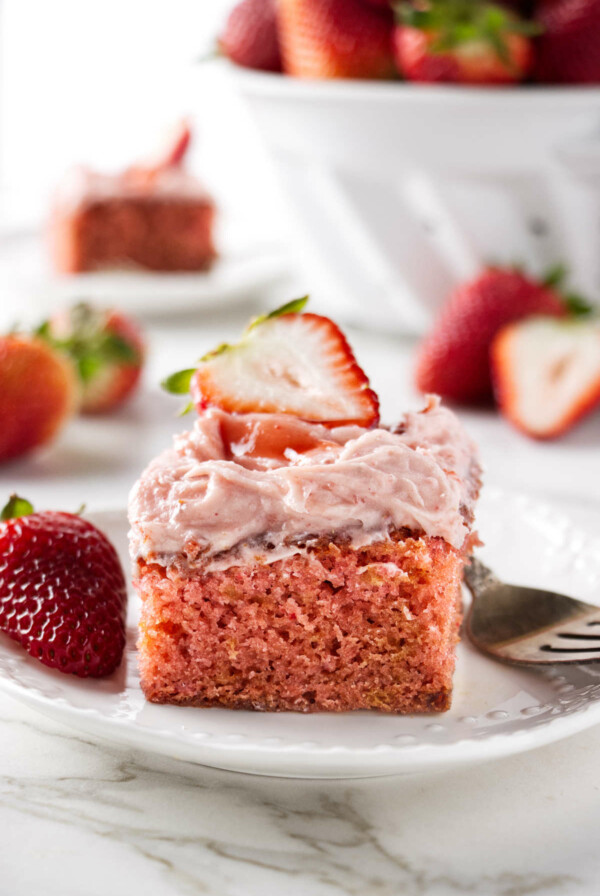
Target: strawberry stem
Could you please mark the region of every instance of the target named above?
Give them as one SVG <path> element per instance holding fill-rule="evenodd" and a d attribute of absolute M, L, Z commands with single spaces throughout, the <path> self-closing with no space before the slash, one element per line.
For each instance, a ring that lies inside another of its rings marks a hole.
<path fill-rule="evenodd" d="M 563 300 L 567 310 L 571 316 L 577 317 L 588 316 L 596 309 L 582 296 L 575 292 L 566 292 L 564 288 L 568 275 L 568 268 L 563 263 L 557 263 L 555 266 L 548 270 L 542 280 L 543 285 L 556 291 Z"/>
<path fill-rule="evenodd" d="M 196 372 L 196 368 L 189 368 L 183 370 L 177 371 L 161 381 L 161 387 L 166 391 L 172 394 L 185 394 L 189 393 L 192 376 Z"/>
<path fill-rule="evenodd" d="M 140 362 L 140 352 L 120 335 L 105 328 L 105 313 L 84 302 L 80 302 L 71 308 L 69 314 L 70 333 L 64 337 L 55 336 L 50 321 L 43 321 L 34 332 L 35 336 L 44 340 L 53 348 L 67 355 L 74 364 L 81 380 L 84 384 L 92 380 L 105 365 L 112 363 L 134 365 Z"/>
<path fill-rule="evenodd" d="M 573 316 L 578 317 L 589 316 L 595 311 L 594 307 L 582 296 L 576 293 L 568 293 L 564 295 L 564 300 L 569 313 Z"/>
<path fill-rule="evenodd" d="M 507 36 L 513 34 L 531 37 L 542 32 L 537 23 L 523 21 L 513 12 L 494 2 L 475 2 L 469 0 L 404 0 L 395 6 L 396 18 L 403 25 L 433 34 L 434 40 L 430 48 L 432 53 L 447 53 L 462 45 L 485 41 L 505 65 L 510 65 L 510 56 L 506 42 Z"/>
<path fill-rule="evenodd" d="M 253 319 L 246 328 L 246 333 L 265 322 L 288 314 L 301 313 L 309 300 L 309 295 L 292 300 L 272 311 L 259 316 Z M 198 368 L 188 368 L 174 373 L 162 380 L 160 385 L 167 392 L 178 395 L 189 393 L 192 377 Z M 207 361 L 235 347 L 227 343 L 223 343 L 215 349 L 208 352 L 199 359 L 199 363 Z M 186 415 L 193 405 L 189 404 L 181 411 L 181 415 Z"/>
<path fill-rule="evenodd" d="M 552 288 L 559 287 L 563 285 L 567 275 L 567 269 L 564 264 L 559 262 L 547 271 L 542 280 L 543 285 Z"/>
<path fill-rule="evenodd" d="M 304 309 L 309 299 L 308 294 L 300 298 L 292 300 L 272 311 L 254 318 L 247 327 L 247 332 L 266 321 L 288 314 L 295 313 L 301 313 Z"/>
<path fill-rule="evenodd" d="M 7 503 L 0 513 L 0 520 L 5 521 L 12 519 L 30 515 L 34 513 L 34 506 L 26 499 L 22 498 L 14 492 L 10 497 Z"/>

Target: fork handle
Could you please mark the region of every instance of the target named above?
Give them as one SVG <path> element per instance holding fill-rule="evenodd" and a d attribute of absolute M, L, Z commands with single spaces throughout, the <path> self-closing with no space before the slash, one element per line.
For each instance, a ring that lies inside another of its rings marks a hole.
<path fill-rule="evenodd" d="M 489 587 L 500 583 L 492 571 L 476 557 L 472 556 L 469 559 L 469 565 L 465 567 L 464 574 L 464 578 L 467 585 L 473 596 L 476 597 Z"/>

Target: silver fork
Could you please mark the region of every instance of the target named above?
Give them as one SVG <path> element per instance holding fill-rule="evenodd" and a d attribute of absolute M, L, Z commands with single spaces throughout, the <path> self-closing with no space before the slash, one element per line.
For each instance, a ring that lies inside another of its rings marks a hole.
<path fill-rule="evenodd" d="M 507 662 L 545 665 L 559 663 L 585 663 L 600 662 L 600 608 L 558 593 L 502 583 L 478 558 L 471 557 L 469 566 L 465 568 L 465 581 L 474 598 L 466 619 L 467 634 L 477 648 L 497 659 Z"/>

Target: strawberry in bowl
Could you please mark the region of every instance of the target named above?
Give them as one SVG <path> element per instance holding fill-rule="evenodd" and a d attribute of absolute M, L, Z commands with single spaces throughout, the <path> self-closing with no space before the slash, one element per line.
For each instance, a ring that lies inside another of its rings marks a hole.
<path fill-rule="evenodd" d="M 81 677 L 103 677 L 112 673 L 120 664 L 125 646 L 126 585 L 122 568 L 115 549 L 102 532 L 79 515 L 57 511 L 35 511 L 28 501 L 13 494 L 2 511 L 0 525 L 0 629 L 46 666 Z"/>
<path fill-rule="evenodd" d="M 530 36 L 536 30 L 509 10 L 495 3 L 478 3 L 471 0 L 424 0 L 418 3 L 402 3 L 397 6 L 398 22 L 394 35 L 394 49 L 399 70 L 408 80 L 429 83 L 443 82 L 472 85 L 508 85 L 523 81 L 533 65 L 533 52 Z"/>
<path fill-rule="evenodd" d="M 540 83 L 584 84 L 592 85 L 600 83 L 600 2 L 596 0 L 539 0 L 536 7 L 536 18 L 540 25 L 540 34 L 537 42 L 535 76 Z"/>
<path fill-rule="evenodd" d="M 231 11 L 218 41 L 219 51 L 236 64 L 253 69 L 276 72 L 281 71 L 281 58 L 277 25 L 275 0 L 242 0 Z"/>
<path fill-rule="evenodd" d="M 278 8 L 278 24 L 284 73 L 297 77 L 325 79 L 330 78 L 380 79 L 397 77 L 392 48 L 393 14 L 381 4 L 366 3 L 362 0 L 280 0 Z"/>

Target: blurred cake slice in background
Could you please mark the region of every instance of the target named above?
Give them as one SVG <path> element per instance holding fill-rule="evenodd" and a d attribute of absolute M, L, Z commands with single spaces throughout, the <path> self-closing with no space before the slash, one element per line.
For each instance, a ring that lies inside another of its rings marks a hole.
<path fill-rule="evenodd" d="M 106 174 L 79 167 L 70 170 L 57 190 L 51 212 L 49 228 L 50 251 L 54 268 L 61 273 L 73 273 L 112 269 L 140 268 L 156 271 L 203 271 L 208 269 L 216 257 L 213 235 L 215 204 L 201 183 L 185 166 L 185 157 L 192 137 L 187 123 L 181 122 L 161 152 L 119 174 Z"/>

